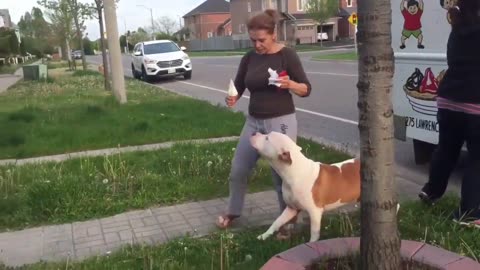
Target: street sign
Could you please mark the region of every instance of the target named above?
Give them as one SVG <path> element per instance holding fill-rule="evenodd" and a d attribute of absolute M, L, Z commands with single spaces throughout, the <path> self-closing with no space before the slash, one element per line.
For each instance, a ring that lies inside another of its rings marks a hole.
<path fill-rule="evenodd" d="M 353 25 L 357 25 L 358 23 L 358 18 L 356 13 L 353 13 L 349 16 L 348 21 Z"/>

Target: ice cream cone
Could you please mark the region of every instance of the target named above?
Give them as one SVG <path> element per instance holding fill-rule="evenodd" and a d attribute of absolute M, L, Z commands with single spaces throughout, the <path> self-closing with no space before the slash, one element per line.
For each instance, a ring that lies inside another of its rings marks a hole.
<path fill-rule="evenodd" d="M 232 80 L 230 80 L 230 82 L 228 90 L 228 95 L 231 96 L 237 96 L 238 94 L 238 92 Z"/>

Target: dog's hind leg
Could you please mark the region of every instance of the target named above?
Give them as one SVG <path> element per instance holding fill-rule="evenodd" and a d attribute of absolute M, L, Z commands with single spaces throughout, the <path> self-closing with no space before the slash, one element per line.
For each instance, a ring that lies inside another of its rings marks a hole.
<path fill-rule="evenodd" d="M 321 227 L 321 223 L 322 217 L 324 210 L 323 208 L 315 208 L 309 211 L 311 229 L 311 233 L 310 242 L 314 242 L 318 240 L 320 236 Z"/>
<path fill-rule="evenodd" d="M 264 240 L 271 236 L 275 232 L 279 230 L 279 228 L 285 224 L 293 218 L 298 214 L 298 210 L 291 208 L 287 206 L 279 217 L 275 220 L 267 231 L 263 234 L 257 237 L 257 239 L 262 240 Z"/>

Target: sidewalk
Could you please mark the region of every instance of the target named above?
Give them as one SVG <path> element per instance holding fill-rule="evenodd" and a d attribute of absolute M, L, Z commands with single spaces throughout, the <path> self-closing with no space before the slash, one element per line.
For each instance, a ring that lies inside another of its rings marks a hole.
<path fill-rule="evenodd" d="M 9 87 L 13 85 L 23 78 L 23 70 L 24 69 L 20 68 L 16 70 L 14 74 L 0 74 L 0 94 L 6 91 Z"/>
<path fill-rule="evenodd" d="M 132 211 L 105 218 L 59 225 L 45 226 L 0 234 L 0 260 L 8 266 L 18 266 L 43 261 L 78 260 L 97 255 L 104 255 L 119 249 L 124 244 L 138 244 L 157 245 L 188 234 L 194 237 L 204 236 L 217 230 L 214 223 L 218 215 L 222 213 L 227 203 L 227 198 L 223 198 L 199 202 L 194 202 L 171 206 L 152 208 L 144 210 Z M 272 191 L 247 194 L 243 216 L 236 221 L 232 229 L 255 227 L 266 225 L 270 225 L 279 214 L 276 194 Z M 414 183 L 399 177 L 398 182 L 398 190 L 401 200 L 414 199 L 420 187 Z M 342 210 L 354 210 L 354 207 L 349 207 Z"/>

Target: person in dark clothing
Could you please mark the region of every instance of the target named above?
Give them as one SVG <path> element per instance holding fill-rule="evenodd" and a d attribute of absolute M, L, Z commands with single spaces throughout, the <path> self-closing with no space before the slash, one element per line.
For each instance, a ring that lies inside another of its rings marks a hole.
<path fill-rule="evenodd" d="M 250 93 L 250 99 L 247 118 L 239 139 L 235 152 L 229 177 L 230 185 L 230 194 L 227 213 L 219 217 L 216 223 L 219 228 L 228 228 L 233 220 L 241 215 L 247 188 L 247 179 L 257 162 L 259 155 L 250 144 L 249 139 L 255 132 L 266 133 L 273 131 L 282 132 L 296 141 L 297 133 L 297 123 L 292 93 L 301 97 L 306 97 L 310 95 L 311 87 L 298 56 L 294 50 L 276 42 L 275 28 L 277 24 L 277 14 L 275 10 L 267 10 L 250 19 L 247 26 L 250 38 L 255 48 L 244 55 L 240 62 L 234 84 L 238 92 L 238 96 L 227 96 L 225 101 L 229 107 L 233 107 L 241 97 L 247 87 Z M 279 175 L 271 169 L 281 211 L 286 207 L 282 195 L 282 181 Z M 281 75 L 277 81 L 269 83 L 271 69 Z"/>
<path fill-rule="evenodd" d="M 454 214 L 454 220 L 463 224 L 473 225 L 480 228 L 480 95 L 480 86 L 477 80 L 480 73 L 480 0 L 459 0 L 458 5 L 449 9 L 449 15 L 452 21 L 452 27 L 447 46 L 447 55 L 448 69 L 439 87 L 437 100 L 438 108 L 437 116 L 439 123 L 439 142 L 430 166 L 429 179 L 420 192 L 419 197 L 425 202 L 431 204 L 443 196 L 447 187 L 449 178 L 456 165 L 462 146 L 466 143 L 468 154 L 468 164 L 462 180 L 460 208 Z"/>

